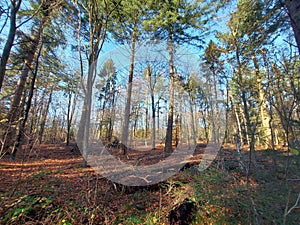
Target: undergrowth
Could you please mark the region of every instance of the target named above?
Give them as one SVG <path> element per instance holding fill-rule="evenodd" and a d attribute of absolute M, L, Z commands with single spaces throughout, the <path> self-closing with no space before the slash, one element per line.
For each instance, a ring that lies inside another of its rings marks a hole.
<path fill-rule="evenodd" d="M 262 151 L 257 154 L 257 166 L 251 174 L 250 187 L 246 185 L 245 173 L 234 160 L 224 161 L 222 165 L 215 163 L 207 170 L 199 172 L 196 167 L 191 167 L 180 172 L 166 181 L 161 183 L 155 188 L 140 188 L 128 193 L 114 189 L 114 186 L 102 180 L 98 182 L 96 176 L 89 175 L 88 180 L 80 181 L 87 183 L 86 188 L 81 188 L 76 198 L 68 196 L 74 187 L 70 185 L 65 187 L 69 191 L 59 192 L 55 190 L 64 186 L 62 178 L 49 179 L 56 174 L 61 175 L 63 171 L 57 172 L 57 169 L 52 171 L 45 169 L 28 177 L 24 182 L 37 182 L 36 188 L 28 190 L 19 190 L 11 197 L 9 192 L 1 194 L 1 207 L 0 212 L 1 224 L 60 224 L 64 225 L 85 224 L 148 224 L 168 224 L 169 212 L 184 201 L 194 202 L 197 208 L 192 224 L 254 224 L 253 211 L 254 206 L 257 212 L 256 216 L 260 224 L 300 224 L 299 209 L 296 207 L 284 216 L 285 212 L 293 206 L 299 193 L 300 161 L 298 155 L 287 156 L 284 152 L 268 151 Z M 250 205 L 249 194 L 255 205 Z M 106 186 L 101 188 L 104 182 Z"/>

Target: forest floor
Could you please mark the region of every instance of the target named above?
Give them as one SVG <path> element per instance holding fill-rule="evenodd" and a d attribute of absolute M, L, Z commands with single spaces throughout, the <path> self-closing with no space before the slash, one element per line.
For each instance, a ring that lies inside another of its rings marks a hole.
<path fill-rule="evenodd" d="M 209 168 L 201 172 L 197 171 L 195 163 L 200 162 L 204 145 L 198 145 L 190 164 L 167 180 L 154 185 L 142 187 L 129 187 L 116 184 L 96 173 L 91 167 L 82 168 L 82 158 L 80 153 L 74 145 L 68 146 L 64 144 L 42 144 L 30 151 L 24 147 L 24 151 L 18 153 L 17 158 L 13 162 L 7 155 L 0 160 L 0 224 L 60 224 L 65 225 L 78 224 L 170 224 L 169 220 L 173 220 L 172 224 L 296 224 L 300 224 L 300 155 L 288 155 L 285 150 L 263 150 L 256 152 L 256 166 L 252 168 L 247 180 L 246 171 L 239 166 L 238 155 L 233 146 L 227 145 L 223 147 L 215 161 L 211 164 Z M 141 164 L 161 161 L 162 148 L 151 151 L 152 157 L 149 158 L 149 152 L 139 152 L 138 157 L 148 156 L 148 161 L 141 160 Z M 248 151 L 242 150 L 243 161 L 247 163 Z M 131 157 L 136 157 L 137 152 L 129 150 L 127 159 Z M 181 219 L 186 222 L 175 222 Z M 191 217 L 193 222 L 188 222 Z M 182 218 L 178 215 L 183 213 Z"/>

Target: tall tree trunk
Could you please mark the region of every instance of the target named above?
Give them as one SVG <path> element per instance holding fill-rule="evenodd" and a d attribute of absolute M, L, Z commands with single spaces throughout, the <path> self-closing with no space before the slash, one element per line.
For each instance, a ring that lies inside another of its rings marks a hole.
<path fill-rule="evenodd" d="M 287 0 L 283 3 L 285 4 L 288 11 L 288 15 L 290 19 L 291 23 L 294 33 L 296 41 L 298 47 L 299 53 L 300 55 L 300 12 L 300 1 L 298 0 Z"/>
<path fill-rule="evenodd" d="M 99 9 L 101 5 L 100 2 L 96 1 L 82 2 L 76 1 L 76 4 L 79 18 L 81 18 L 81 9 L 83 8 L 86 12 L 89 26 L 87 28 L 89 32 L 89 38 L 88 36 L 89 44 L 88 67 L 88 71 L 86 85 L 82 81 L 84 92 L 84 100 L 80 122 L 80 123 L 77 135 L 77 142 L 78 146 L 82 153 L 83 157 L 83 167 L 87 167 L 87 161 L 89 144 L 90 122 L 92 102 L 93 86 L 95 79 L 96 72 L 97 68 L 97 63 L 99 55 L 105 41 L 108 23 L 108 18 L 111 12 L 108 7 L 102 10 Z M 81 30 L 81 19 L 79 20 L 78 35 L 78 49 L 80 61 L 81 77 L 83 79 L 84 70 L 83 63 L 83 59 L 81 55 L 81 36 L 80 38 Z M 105 6 L 109 6 L 108 5 L 105 1 Z M 87 3 L 87 6 L 84 4 Z M 80 5 L 79 7 L 78 2 Z"/>
<path fill-rule="evenodd" d="M 191 117 L 191 125 L 192 131 L 193 147 L 196 147 L 197 143 L 197 136 L 195 124 L 194 109 L 193 111 L 194 100 L 190 99 L 189 104 L 190 113 Z M 191 96 L 190 97 L 191 99 Z M 189 140 L 189 137 L 188 138 Z"/>
<path fill-rule="evenodd" d="M 83 158 L 84 156 L 83 165 L 84 169 L 87 165 L 87 161 L 89 145 L 90 127 L 91 110 L 92 104 L 92 92 L 93 80 L 96 68 L 96 65 L 90 65 L 89 68 L 89 73 L 87 81 L 87 97 L 86 95 L 87 101 L 87 105 L 85 117 L 84 135 L 83 144 Z M 92 63 L 94 64 L 97 62 L 95 61 Z"/>
<path fill-rule="evenodd" d="M 128 81 L 127 94 L 125 109 L 124 118 L 124 125 L 123 123 L 121 142 L 122 143 L 120 151 L 121 154 L 127 154 L 127 152 L 126 148 L 128 140 L 129 132 L 130 113 L 131 103 L 132 92 L 133 78 L 134 68 L 135 54 L 136 34 L 136 24 L 135 22 L 134 27 L 131 36 L 131 46 L 130 65 Z"/>
<path fill-rule="evenodd" d="M 165 143 L 165 147 L 164 151 L 168 153 L 171 153 L 172 151 L 172 147 L 173 127 L 174 107 L 174 74 L 173 55 L 173 39 L 171 31 L 169 31 L 168 41 L 169 59 L 169 74 L 170 78 L 169 85 L 169 103 L 167 127 Z"/>
<path fill-rule="evenodd" d="M 12 152 L 11 158 L 14 160 L 16 155 L 16 152 L 21 150 L 22 146 L 23 138 L 24 138 L 25 126 L 27 122 L 28 117 L 31 106 L 32 99 L 34 94 L 34 89 L 35 83 L 37 76 L 38 72 L 39 60 L 43 46 L 43 42 L 40 46 L 38 54 L 36 58 L 35 65 L 35 69 L 32 78 L 29 94 L 28 99 L 26 103 L 26 107 L 24 113 L 23 119 L 20 125 L 18 133 Z"/>
<path fill-rule="evenodd" d="M 240 144 L 244 143 L 241 141 L 242 139 L 242 135 L 241 130 L 242 130 L 240 121 L 238 113 L 234 103 L 232 99 L 232 96 L 229 96 L 229 97 L 232 107 L 236 122 L 237 126 L 237 135 L 236 133 L 238 140 L 240 140 Z"/>
<path fill-rule="evenodd" d="M 252 163 L 256 164 L 255 159 L 255 136 L 256 124 L 253 124 L 250 117 L 248 104 L 245 92 L 242 89 L 242 98 L 244 114 L 246 122 L 247 130 L 250 134 L 250 148 L 249 157 L 248 168 L 248 172 L 250 172 L 251 166 Z"/>
<path fill-rule="evenodd" d="M 259 65 L 256 54 L 255 55 L 254 49 L 251 48 L 251 53 L 253 64 L 255 68 L 255 74 L 257 82 L 258 101 L 259 105 L 260 116 L 261 124 L 261 128 L 262 136 L 265 147 L 269 146 L 271 140 L 270 136 L 271 138 L 270 121 L 270 117 L 269 117 L 266 105 L 265 94 L 263 89 L 262 78 L 260 71 Z M 252 46 L 251 40 L 249 37 L 249 42 Z"/>
<path fill-rule="evenodd" d="M 71 124 L 72 120 L 71 111 L 72 98 L 72 94 L 71 90 L 68 94 L 68 102 L 67 117 L 67 133 L 66 144 L 68 147 L 70 140 L 70 136 Z"/>
<path fill-rule="evenodd" d="M 35 54 L 37 50 L 40 41 L 44 26 L 45 21 L 46 23 L 46 18 L 44 18 L 41 22 L 37 31 L 34 31 L 32 42 L 29 48 L 29 51 L 24 63 L 20 77 L 15 91 L 10 110 L 8 116 L 8 120 L 10 124 L 15 124 L 18 119 L 18 117 L 20 113 L 20 103 L 22 98 L 29 72 L 32 70 L 32 64 L 34 60 Z M 16 129 L 12 127 L 10 127 L 7 132 L 8 132 L 7 138 L 5 141 L 4 145 L 4 149 L 7 151 L 9 147 L 13 145 L 13 137 L 14 137 L 16 133 Z"/>
<path fill-rule="evenodd" d="M 17 1 L 13 0 L 11 2 L 10 22 L 10 26 L 7 40 L 4 47 L 1 58 L 0 59 L 0 92 L 2 87 L 2 86 L 6 71 L 6 67 L 14 40 L 16 32 L 17 27 L 16 24 L 16 19 L 17 13 L 19 10 L 22 0 Z"/>
<path fill-rule="evenodd" d="M 156 142 L 155 144 L 156 140 L 156 114 L 155 103 L 154 94 L 152 88 L 151 89 L 151 102 L 152 118 L 152 132 L 151 137 L 152 147 L 153 151 L 156 147 Z"/>
<path fill-rule="evenodd" d="M 106 140 L 110 143 L 112 139 L 113 133 L 114 124 L 116 112 L 115 114 L 116 100 L 115 102 L 116 95 L 116 91 L 114 90 L 112 98 L 111 107 L 112 107 L 110 113 L 109 123 L 107 135 Z"/>
<path fill-rule="evenodd" d="M 42 144 L 44 132 L 47 119 L 47 117 L 49 110 L 50 105 L 52 101 L 52 97 L 54 86 L 52 86 L 50 90 L 49 97 L 46 105 L 44 110 L 41 111 L 44 111 L 40 114 L 42 114 L 42 116 L 40 123 L 39 136 L 38 138 L 40 144 L 41 142 Z"/>
<path fill-rule="evenodd" d="M 145 120 L 145 132 L 144 134 L 145 140 L 148 139 L 149 127 L 149 111 L 148 104 L 146 105 Z M 147 96 L 147 100 L 146 100 L 148 103 L 148 93 Z"/>
<path fill-rule="evenodd" d="M 158 99 L 157 106 L 157 132 L 158 138 L 161 138 L 160 125 L 160 106 L 159 102 L 160 104 L 160 99 Z"/>
<path fill-rule="evenodd" d="M 156 114 L 155 101 L 154 90 L 155 82 L 152 80 L 155 79 L 152 75 L 152 73 L 150 65 L 147 65 L 146 72 L 146 77 L 148 78 L 149 82 L 150 95 L 151 103 L 151 112 L 152 116 L 151 137 L 151 143 L 152 149 L 153 151 L 156 147 Z"/>
<path fill-rule="evenodd" d="M 91 111 L 92 103 L 92 90 L 94 81 L 94 77 L 96 72 L 96 65 L 97 59 L 95 54 L 94 56 L 93 51 L 91 52 L 89 64 L 87 82 L 85 90 L 85 95 L 80 124 L 77 137 L 78 146 L 82 151 L 83 160 L 82 165 L 84 168 L 87 167 L 88 153 L 89 146 L 90 124 Z"/>
<path fill-rule="evenodd" d="M 211 104 L 211 110 L 210 114 L 211 114 L 212 134 L 212 139 L 214 143 L 218 143 L 220 142 L 219 137 L 220 130 L 219 123 L 217 120 L 219 112 L 218 100 L 217 85 L 217 81 L 216 76 L 217 76 L 214 70 L 212 71 L 213 81 L 213 90 L 210 89 L 210 93 L 213 93 L 212 96 L 210 104 Z M 214 108 L 216 108 L 216 113 L 214 112 Z"/>
<path fill-rule="evenodd" d="M 30 121 L 30 122 L 28 125 L 29 128 L 28 131 L 30 134 L 34 133 L 34 129 L 35 130 L 37 126 L 36 125 L 39 118 L 40 112 L 40 108 L 41 108 L 38 104 L 37 97 L 38 99 L 37 95 L 33 96 L 35 97 L 33 101 L 34 102 L 33 105 L 37 106 L 33 108 L 32 111 L 32 115 Z"/>
<path fill-rule="evenodd" d="M 255 136 L 256 124 L 253 124 L 251 121 L 249 111 L 248 102 L 246 96 L 245 90 L 242 88 L 241 92 L 242 94 L 241 98 L 242 98 L 243 105 L 243 109 L 246 122 L 246 127 L 248 131 L 249 133 L 250 131 L 250 148 L 249 157 L 248 168 L 247 179 L 248 181 L 250 171 L 251 169 L 251 164 L 254 163 L 255 165 Z M 237 68 L 238 78 L 241 85 L 243 82 L 243 78 L 241 69 L 242 67 L 241 61 L 240 59 L 239 48 L 236 42 L 235 45 L 235 55 L 237 63 Z"/>
<path fill-rule="evenodd" d="M 203 121 L 204 127 L 205 136 L 206 144 L 210 143 L 209 142 L 209 126 L 210 126 L 208 122 L 207 123 L 207 118 L 206 118 L 209 114 L 207 106 L 202 113 L 203 117 Z"/>
<path fill-rule="evenodd" d="M 77 97 L 77 93 L 74 93 L 73 101 L 73 105 L 72 102 L 72 93 L 70 90 L 69 95 L 68 107 L 67 116 L 67 134 L 66 145 L 68 146 L 70 141 L 71 135 L 71 127 L 73 119 L 73 117 L 75 109 Z"/>

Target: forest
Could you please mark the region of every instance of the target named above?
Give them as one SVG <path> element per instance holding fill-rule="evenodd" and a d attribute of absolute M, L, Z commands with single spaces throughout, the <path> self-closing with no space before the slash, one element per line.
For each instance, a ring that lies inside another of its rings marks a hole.
<path fill-rule="evenodd" d="M 0 7 L 0 224 L 59 224 L 63 225 L 98 224 L 196 225 L 225 224 L 273 224 L 300 225 L 300 1 L 286 0 L 48 0 L 1 0 Z"/>

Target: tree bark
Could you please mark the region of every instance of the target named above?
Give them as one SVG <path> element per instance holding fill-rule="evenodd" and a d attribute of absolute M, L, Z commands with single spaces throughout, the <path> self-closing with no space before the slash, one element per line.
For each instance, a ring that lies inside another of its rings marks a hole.
<path fill-rule="evenodd" d="M 20 114 L 20 110 L 21 110 L 20 104 L 23 94 L 28 76 L 29 73 L 32 69 L 32 64 L 34 60 L 35 54 L 37 50 L 42 34 L 44 27 L 45 21 L 46 23 L 47 18 L 43 18 L 41 22 L 37 31 L 34 31 L 32 41 L 28 49 L 29 49 L 28 54 L 24 62 L 24 63 L 20 77 L 14 95 L 11 106 L 9 111 L 8 118 L 9 123 L 13 125 L 18 121 L 18 118 Z M 9 148 L 9 147 L 13 145 L 13 137 L 14 137 L 16 133 L 16 129 L 11 126 L 8 128 L 7 135 L 8 138 L 5 141 L 4 145 L 4 149 L 6 152 Z"/>
<path fill-rule="evenodd" d="M 156 114 L 154 95 L 152 88 L 151 89 L 151 101 L 152 117 L 152 134 L 151 138 L 152 144 L 152 149 L 154 150 L 156 147 L 156 142 L 155 144 L 156 140 Z"/>
<path fill-rule="evenodd" d="M 124 118 L 124 122 L 122 130 L 122 134 L 121 141 L 122 145 L 121 146 L 120 153 L 125 155 L 127 152 L 126 146 L 128 141 L 129 132 L 130 112 L 131 102 L 132 92 L 133 78 L 134 68 L 135 54 L 136 34 L 136 24 L 135 22 L 134 27 L 131 36 L 131 48 L 130 63 L 130 67 L 128 80 L 127 95 L 125 109 Z"/>
<path fill-rule="evenodd" d="M 0 61 L 0 92 L 2 87 L 2 86 L 6 71 L 6 67 L 14 40 L 16 32 L 17 27 L 16 24 L 16 19 L 17 13 L 19 10 L 22 0 L 18 0 L 20 1 L 11 1 L 11 5 L 10 22 L 10 27 L 7 40 L 4 47 Z"/>
<path fill-rule="evenodd" d="M 173 127 L 174 107 L 174 74 L 173 55 L 173 41 L 172 34 L 169 30 L 168 42 L 169 58 L 169 74 L 170 78 L 169 85 L 169 100 L 168 119 L 166 135 L 165 143 L 165 147 L 164 151 L 168 153 L 171 153 L 172 151 L 172 147 Z"/>
<path fill-rule="evenodd" d="M 96 59 L 93 60 L 93 65 L 90 65 L 89 68 L 89 72 L 87 82 L 87 96 L 86 94 L 87 104 L 85 116 L 83 143 L 83 155 L 84 159 L 83 162 L 83 166 L 84 168 L 87 167 L 87 161 L 89 146 L 90 126 L 91 111 L 92 103 L 92 89 L 93 83 L 96 66 Z"/>
<path fill-rule="evenodd" d="M 262 78 L 257 57 L 255 52 L 251 47 L 251 54 L 253 63 L 255 70 L 255 74 L 257 82 L 258 101 L 261 121 L 261 130 L 262 136 L 261 134 L 263 140 L 262 140 L 265 147 L 269 146 L 269 145 L 271 141 L 270 136 L 271 138 L 270 121 L 270 117 L 269 117 L 267 112 L 268 112 L 266 104 L 265 94 L 263 89 Z M 251 40 L 249 37 L 249 42 L 252 46 Z"/>
<path fill-rule="evenodd" d="M 288 11 L 288 15 L 290 19 L 292 28 L 293 28 L 294 33 L 296 41 L 298 48 L 299 54 L 300 56 L 300 12 L 300 1 L 298 0 L 286 0 L 284 3 Z"/>
<path fill-rule="evenodd" d="M 31 106 L 32 99 L 34 94 L 34 89 L 37 76 L 38 72 L 39 60 L 43 46 L 43 42 L 40 46 L 40 48 L 37 57 L 36 56 L 35 69 L 32 78 L 30 89 L 27 102 L 26 103 L 23 119 L 20 125 L 17 137 L 16 138 L 15 144 L 13 148 L 11 157 L 14 161 L 17 151 L 20 151 L 22 147 L 23 137 L 24 139 L 25 126 L 27 122 L 28 117 Z"/>
<path fill-rule="evenodd" d="M 50 91 L 49 97 L 45 108 L 42 113 L 42 116 L 40 124 L 39 137 L 39 143 L 42 143 L 44 131 L 45 130 L 45 126 L 47 119 L 47 117 L 49 110 L 50 105 L 52 101 L 52 96 L 54 87 L 52 87 Z"/>
<path fill-rule="evenodd" d="M 193 147 L 196 147 L 197 143 L 197 134 L 195 124 L 195 120 L 193 106 L 195 104 L 193 99 L 191 99 L 190 98 L 189 105 L 190 112 L 191 118 L 191 124 L 192 122 L 191 126 L 193 139 Z M 191 98 L 191 96 L 189 97 Z"/>
<path fill-rule="evenodd" d="M 66 145 L 68 146 L 70 141 L 71 135 L 71 129 L 73 118 L 74 113 L 76 104 L 77 97 L 77 93 L 75 91 L 73 99 L 73 105 L 72 102 L 72 90 L 70 90 L 69 93 L 68 109 L 67 114 L 67 132 Z"/>
<path fill-rule="evenodd" d="M 241 91 L 241 96 L 243 104 L 244 116 L 245 116 L 246 124 L 247 131 L 250 132 L 250 150 L 249 154 L 248 171 L 248 175 L 251 169 L 251 165 L 252 163 L 256 164 L 255 159 L 255 135 L 256 125 L 253 125 L 250 118 L 248 103 L 246 96 L 245 90 L 243 88 Z M 240 83 L 242 84 L 243 83 L 242 70 L 241 72 L 242 65 L 240 60 L 239 49 L 237 45 L 235 47 L 235 54 L 238 66 L 238 78 Z"/>

